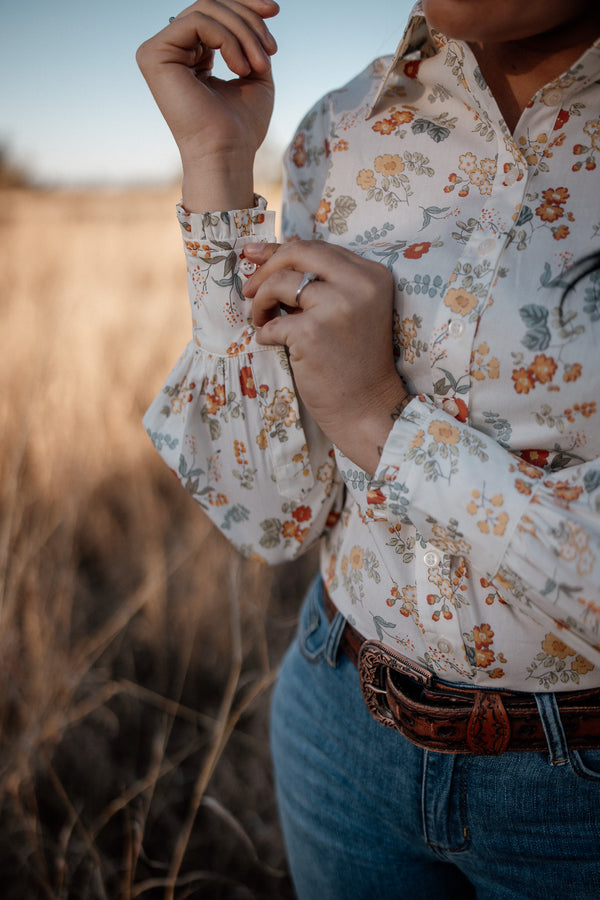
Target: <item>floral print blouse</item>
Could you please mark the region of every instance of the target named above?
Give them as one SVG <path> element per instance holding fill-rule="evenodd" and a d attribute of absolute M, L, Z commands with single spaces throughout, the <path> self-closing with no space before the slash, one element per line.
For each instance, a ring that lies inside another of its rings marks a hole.
<path fill-rule="evenodd" d="M 194 334 L 144 421 L 157 450 L 203 509 L 245 555 L 275 564 L 295 557 L 320 540 L 322 576 L 336 605 L 365 637 L 380 640 L 449 681 L 530 691 L 586 689 L 600 685 L 600 294 L 600 270 L 587 275 L 564 297 L 581 258 L 600 247 L 600 40 L 571 69 L 536 93 L 511 136 L 468 46 L 429 29 L 417 3 L 394 59 L 378 59 L 352 82 L 322 99 L 304 119 L 287 153 L 283 236 L 336 242 L 390 268 L 396 281 L 393 339 L 398 369 L 414 399 L 394 424 L 373 479 L 331 445 L 303 409 L 295 390 L 285 348 L 262 347 L 255 342 L 250 304 L 239 291 L 254 267 L 244 257 L 245 242 L 275 239 L 274 216 L 257 197 L 255 209 L 196 215 L 178 208 L 187 259 Z"/>

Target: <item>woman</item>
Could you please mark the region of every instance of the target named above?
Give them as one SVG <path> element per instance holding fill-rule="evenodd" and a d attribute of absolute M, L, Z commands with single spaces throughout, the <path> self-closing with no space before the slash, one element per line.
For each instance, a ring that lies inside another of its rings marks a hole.
<path fill-rule="evenodd" d="M 565 4 L 560 0 L 425 0 L 415 7 L 395 58 L 376 61 L 343 89 L 326 97 L 306 116 L 288 152 L 283 246 L 274 243 L 272 218 L 252 190 L 252 161 L 267 129 L 273 97 L 269 58 L 277 47 L 263 21 L 278 12 L 273 0 L 200 0 L 139 49 L 140 66 L 181 150 L 184 172 L 181 220 L 187 257 L 195 336 L 144 421 L 159 451 L 215 522 L 245 554 L 278 563 L 321 541 L 321 576 L 303 606 L 298 640 L 286 657 L 273 704 L 272 738 L 280 813 L 294 881 L 299 897 L 595 898 L 600 882 L 600 435 L 596 408 L 600 378 L 593 351 L 599 338 L 600 280 L 597 270 L 578 264 L 600 250 L 597 154 L 600 149 L 600 11 L 592 0 Z M 214 50 L 220 50 L 237 79 L 223 84 L 210 78 Z"/>

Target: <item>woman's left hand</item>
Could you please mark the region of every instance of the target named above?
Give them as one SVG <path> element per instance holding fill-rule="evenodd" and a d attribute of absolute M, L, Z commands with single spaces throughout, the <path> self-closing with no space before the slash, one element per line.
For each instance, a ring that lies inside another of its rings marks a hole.
<path fill-rule="evenodd" d="M 392 274 L 383 265 L 366 259 L 344 248 L 318 241 L 295 241 L 287 244 L 251 244 L 244 247 L 244 256 L 260 266 L 244 287 L 243 294 L 253 301 L 253 317 L 259 343 L 265 345 L 283 344 L 288 347 L 291 366 L 299 393 L 308 410 L 332 442 L 350 459 L 370 474 L 377 468 L 380 453 L 394 421 L 411 398 L 405 389 L 395 366 L 392 342 L 392 321 L 394 286 Z M 318 279 L 310 282 L 302 291 L 296 306 L 296 295 L 305 272 L 314 273 Z M 291 314 L 281 316 L 281 308 Z"/>

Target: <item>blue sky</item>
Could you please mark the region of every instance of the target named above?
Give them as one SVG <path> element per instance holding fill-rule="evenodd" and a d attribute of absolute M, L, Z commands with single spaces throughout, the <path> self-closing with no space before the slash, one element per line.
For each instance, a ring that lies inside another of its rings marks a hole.
<path fill-rule="evenodd" d="M 32 0 L 3 4 L 0 38 L 0 145 L 7 149 L 12 159 L 25 165 L 37 181 L 58 185 L 117 184 L 166 180 L 176 177 L 179 169 L 176 148 L 135 64 L 135 49 L 143 40 L 163 27 L 182 7 L 163 0 Z M 412 4 L 411 0 L 379 0 L 371 5 L 361 0 L 279 0 L 282 12 L 270 23 L 280 49 L 273 62 L 277 94 L 276 105 L 268 142 L 273 147 L 282 148 L 305 110 L 324 92 L 345 82 L 376 56 L 395 51 Z"/>

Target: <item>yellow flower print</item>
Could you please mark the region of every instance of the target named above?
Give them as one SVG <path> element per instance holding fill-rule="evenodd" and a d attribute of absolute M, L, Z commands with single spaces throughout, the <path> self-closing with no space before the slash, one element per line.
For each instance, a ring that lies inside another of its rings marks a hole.
<path fill-rule="evenodd" d="M 570 365 L 566 363 L 563 377 L 564 382 L 573 382 L 577 380 L 582 374 L 582 365 L 579 363 L 575 363 Z"/>
<path fill-rule="evenodd" d="M 319 207 L 315 217 L 317 221 L 321 223 L 325 223 L 331 211 L 331 204 L 322 198 Z"/>
<path fill-rule="evenodd" d="M 428 431 L 437 443 L 448 444 L 453 445 L 458 443 L 460 439 L 460 431 L 458 427 L 444 421 L 435 420 L 428 426 Z"/>
<path fill-rule="evenodd" d="M 256 437 L 256 442 L 259 448 L 259 449 L 263 450 L 267 449 L 268 443 L 266 430 L 263 428 Z"/>
<path fill-rule="evenodd" d="M 479 165 L 481 169 L 485 174 L 493 177 L 496 174 L 497 164 L 495 160 L 490 158 L 484 158 Z"/>
<path fill-rule="evenodd" d="M 471 492 L 471 499 L 466 507 L 467 512 L 472 516 L 482 516 L 476 524 L 482 534 L 490 534 L 490 532 L 497 536 L 503 536 L 509 521 L 509 516 L 505 511 L 497 512 L 504 502 L 504 498 L 502 494 L 495 494 L 490 498 L 486 497 L 484 492 L 474 489 Z"/>
<path fill-rule="evenodd" d="M 372 170 L 368 169 L 361 169 L 357 177 L 356 181 L 359 186 L 364 190 L 368 190 L 376 185 L 376 179 Z"/>
<path fill-rule="evenodd" d="M 575 651 L 564 642 L 552 633 L 548 633 L 542 643 L 542 650 L 549 656 L 559 659 L 564 659 L 568 656 L 574 655 Z"/>
<path fill-rule="evenodd" d="M 282 422 L 286 427 L 290 427 L 297 419 L 293 404 L 294 393 L 288 388 L 284 387 L 275 391 L 273 402 L 265 408 L 265 422 L 269 428 L 278 422 Z"/>
<path fill-rule="evenodd" d="M 493 357 L 487 361 L 486 358 L 490 352 L 489 345 L 483 341 L 477 347 L 474 354 L 471 371 L 471 375 L 475 380 L 482 381 L 487 377 L 492 380 L 497 380 L 499 377 L 499 362 L 497 358 Z"/>
<path fill-rule="evenodd" d="M 591 120 L 586 123 L 583 130 L 590 138 L 592 146 L 596 150 L 600 150 L 600 120 L 596 119 L 597 120 Z"/>
<path fill-rule="evenodd" d="M 477 159 L 475 155 L 469 152 L 468 153 L 462 154 L 459 158 L 459 168 L 464 172 L 469 175 L 477 170 Z"/>
<path fill-rule="evenodd" d="M 349 555 L 349 561 L 352 569 L 357 570 L 361 569 L 363 564 L 364 556 L 364 552 L 362 548 L 357 545 L 352 548 Z"/>
<path fill-rule="evenodd" d="M 571 668 L 580 675 L 584 675 L 593 670 L 594 667 L 584 656 L 578 655 L 572 663 Z"/>
<path fill-rule="evenodd" d="M 424 431 L 420 428 L 414 437 L 410 445 L 410 449 L 420 448 L 423 444 L 424 440 Z"/>
<path fill-rule="evenodd" d="M 397 339 L 402 352 L 402 357 L 406 363 L 413 363 L 415 359 L 415 353 L 413 343 L 417 337 L 417 329 L 413 317 L 408 317 L 402 320 L 400 327 L 397 331 Z"/>
<path fill-rule="evenodd" d="M 449 288 L 446 292 L 444 299 L 444 304 L 453 312 L 462 316 L 468 315 L 478 304 L 478 300 L 475 295 L 461 288 Z"/>
<path fill-rule="evenodd" d="M 544 354 L 538 354 L 529 368 L 529 370 L 536 381 L 543 384 L 551 382 L 554 374 L 557 368 L 557 364 L 552 357 L 548 357 Z"/>
<path fill-rule="evenodd" d="M 397 175 L 403 172 L 405 167 L 400 155 L 385 154 L 377 157 L 374 162 L 374 169 L 381 174 L 390 176 L 393 175 Z"/>

